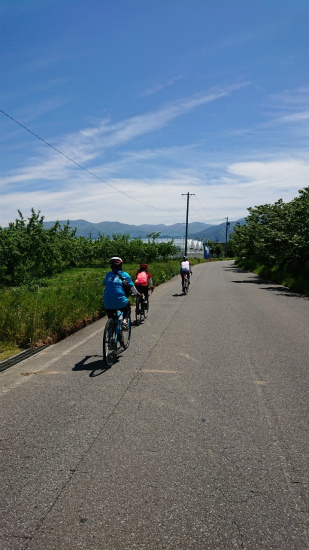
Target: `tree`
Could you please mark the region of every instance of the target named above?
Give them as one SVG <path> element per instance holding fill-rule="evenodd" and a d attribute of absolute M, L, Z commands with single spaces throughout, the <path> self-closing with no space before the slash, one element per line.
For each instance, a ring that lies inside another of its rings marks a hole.
<path fill-rule="evenodd" d="M 214 247 L 214 254 L 218 257 L 222 256 L 222 255 L 224 251 L 222 245 L 220 243 L 216 243 Z"/>
<path fill-rule="evenodd" d="M 236 224 L 230 238 L 236 257 L 263 264 L 271 267 L 275 265 L 281 267 L 288 266 L 304 266 L 309 260 L 309 226 L 308 222 L 309 202 L 309 187 L 299 190 L 299 196 L 286 204 L 280 199 L 273 205 L 267 204 L 252 208 L 248 208 L 249 214 L 242 226 Z"/>
<path fill-rule="evenodd" d="M 180 251 L 180 248 L 175 245 L 174 244 L 173 240 L 171 240 L 171 241 L 159 243 L 158 248 L 158 252 L 159 256 L 163 258 L 165 260 L 170 256 L 172 256 L 176 254 Z"/>

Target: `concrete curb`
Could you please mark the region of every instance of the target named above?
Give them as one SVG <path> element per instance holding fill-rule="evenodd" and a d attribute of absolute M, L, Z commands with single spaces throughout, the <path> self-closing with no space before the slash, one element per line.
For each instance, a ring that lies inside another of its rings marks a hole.
<path fill-rule="evenodd" d="M 24 360 L 34 355 L 47 348 L 48 346 L 49 345 L 44 345 L 39 347 L 31 349 L 25 350 L 16 355 L 5 360 L 1 362 L 0 363 L 0 373 L 4 371 L 10 367 L 15 365 Z"/>

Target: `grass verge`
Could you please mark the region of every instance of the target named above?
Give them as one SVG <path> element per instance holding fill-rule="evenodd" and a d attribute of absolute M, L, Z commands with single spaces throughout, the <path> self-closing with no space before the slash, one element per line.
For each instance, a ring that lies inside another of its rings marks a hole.
<path fill-rule="evenodd" d="M 32 282 L 26 286 L 0 288 L 0 362 L 24 350 L 44 344 L 53 344 L 101 317 L 105 314 L 103 304 L 103 280 L 108 269 L 90 268 L 75 268 L 52 277 L 47 277 L 37 282 Z M 179 260 L 171 260 L 149 264 L 149 269 L 156 287 L 179 273 Z M 128 272 L 134 280 L 139 264 L 126 264 L 123 269 Z M 200 259 L 190 259 L 192 265 L 205 261 Z"/>

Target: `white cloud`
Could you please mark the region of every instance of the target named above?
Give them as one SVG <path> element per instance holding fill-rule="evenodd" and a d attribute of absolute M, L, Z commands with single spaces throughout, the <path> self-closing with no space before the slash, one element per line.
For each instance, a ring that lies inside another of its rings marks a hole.
<path fill-rule="evenodd" d="M 299 106 L 304 109 L 308 104 L 309 86 L 303 86 L 301 87 L 285 90 L 283 92 L 276 94 L 270 96 L 270 100 L 273 106 L 281 108 L 283 106 L 294 106 L 292 107 Z"/>
<path fill-rule="evenodd" d="M 20 169 L 16 172 L 12 172 L 2 179 L 2 183 L 34 181 L 40 179 L 61 179 L 65 181 L 71 162 L 68 158 L 81 165 L 100 157 L 108 150 L 129 143 L 136 138 L 164 127 L 172 120 L 196 108 L 225 96 L 247 85 L 245 82 L 227 87 L 219 88 L 203 94 L 169 104 L 155 111 L 132 117 L 116 124 L 106 119 L 98 122 L 96 126 L 83 129 L 76 133 L 64 136 L 57 145 L 50 144 L 63 154 L 58 153 L 52 149 L 47 149 L 47 145 L 40 147 L 39 152 L 40 157 L 29 163 L 24 169 Z M 42 161 L 41 157 L 48 159 Z"/>
<path fill-rule="evenodd" d="M 309 118 L 309 111 L 303 111 L 301 112 L 294 113 L 286 115 L 285 115 L 277 119 L 276 118 L 276 122 L 287 123 L 293 122 L 291 123 L 307 122 Z"/>
<path fill-rule="evenodd" d="M 163 82 L 154 84 L 146 89 L 144 92 L 141 92 L 140 97 L 148 97 L 159 92 L 164 89 L 172 86 L 178 81 L 184 78 L 184 77 L 180 75 Z"/>
<path fill-rule="evenodd" d="M 273 203 L 280 198 L 287 202 L 298 195 L 298 190 L 307 185 L 307 158 L 291 158 L 286 160 L 239 162 L 220 166 L 220 176 L 206 181 L 201 177 L 202 163 L 197 167 L 172 169 L 168 172 L 152 178 L 116 178 L 109 180 L 111 184 L 132 197 L 131 199 L 100 182 L 92 179 L 85 173 L 80 173 L 78 178 L 71 176 L 66 185 L 62 190 L 57 187 L 46 191 L 11 193 L 3 196 L 0 209 L 1 219 L 5 219 L 7 223 L 16 218 L 17 208 L 12 217 L 12 204 L 21 209 L 25 216 L 32 206 L 44 215 L 46 220 L 65 219 L 72 220 L 82 218 L 92 222 L 109 221 L 119 221 L 138 225 L 144 223 L 164 223 L 169 224 L 185 221 L 186 197 L 182 196 L 188 192 L 196 196 L 191 199 L 190 221 L 203 221 L 207 223 L 221 223 L 226 215 L 231 221 L 246 216 L 248 207 L 268 203 Z M 151 208 L 141 205 L 138 201 L 148 204 Z"/>
<path fill-rule="evenodd" d="M 300 188 L 306 186 L 308 182 L 308 166 L 307 159 L 290 158 L 285 160 L 275 159 L 277 160 L 262 162 L 261 161 L 243 162 L 235 163 L 228 167 L 228 171 L 233 175 L 242 179 L 242 189 L 255 187 L 258 192 L 260 186 L 264 190 L 271 186 L 272 192 L 276 189 L 281 190 L 288 190 L 296 187 Z"/>
<path fill-rule="evenodd" d="M 2 186 L 2 198 L 0 206 L 1 225 L 4 226 L 15 219 L 18 207 L 26 216 L 32 207 L 41 211 L 46 220 L 82 218 L 94 222 L 109 220 L 135 224 L 148 223 L 174 223 L 184 221 L 186 204 L 183 195 L 189 192 L 197 196 L 191 202 L 190 220 L 211 223 L 221 223 L 227 215 L 231 221 L 246 216 L 248 207 L 266 203 L 273 203 L 280 198 L 287 202 L 298 195 L 298 190 L 308 185 L 308 154 L 301 151 L 288 156 L 279 151 L 263 149 L 227 152 L 208 154 L 202 141 L 179 147 L 164 147 L 134 151 L 134 139 L 165 126 L 172 120 L 190 111 L 231 93 L 246 84 L 238 85 L 219 89 L 167 105 L 158 110 L 117 122 L 105 119 L 74 134 L 64 136 L 55 147 L 97 176 L 93 176 L 47 146 L 39 143 L 38 152 L 23 168 L 7 171 L 0 182 Z M 121 148 L 123 144 L 130 145 L 132 150 Z M 140 202 L 150 206 L 142 206 Z"/>

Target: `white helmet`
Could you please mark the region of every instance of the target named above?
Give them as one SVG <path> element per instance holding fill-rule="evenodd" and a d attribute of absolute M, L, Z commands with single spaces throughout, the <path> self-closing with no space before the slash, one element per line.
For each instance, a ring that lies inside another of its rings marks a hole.
<path fill-rule="evenodd" d="M 109 265 L 113 268 L 120 270 L 122 268 L 123 260 L 119 257 L 112 257 L 109 261 Z"/>

